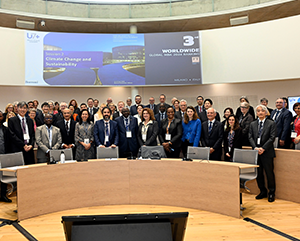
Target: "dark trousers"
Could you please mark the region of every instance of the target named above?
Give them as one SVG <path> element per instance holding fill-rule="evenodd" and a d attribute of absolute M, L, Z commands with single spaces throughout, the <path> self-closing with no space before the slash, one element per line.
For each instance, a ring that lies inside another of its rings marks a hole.
<path fill-rule="evenodd" d="M 165 152 L 167 156 L 167 158 L 179 158 L 180 152 L 180 148 L 179 147 L 177 148 L 172 148 L 175 150 L 170 152 L 166 151 Z"/>
<path fill-rule="evenodd" d="M 193 143 L 191 143 L 187 140 L 185 140 L 182 144 L 182 152 L 184 157 L 187 157 L 187 152 L 188 146 L 193 146 Z"/>
<path fill-rule="evenodd" d="M 1 197 L 5 197 L 7 192 L 7 184 L 6 183 L 2 183 L 1 181 Z"/>
<path fill-rule="evenodd" d="M 267 190 L 265 184 L 264 172 L 265 172 L 267 179 L 267 184 L 269 191 L 269 193 L 274 194 L 275 192 L 275 176 L 273 170 L 274 169 L 273 158 L 271 157 L 264 157 L 262 158 L 259 154 L 258 159 L 258 166 L 259 164 L 258 170 L 257 183 L 259 188 L 261 192 L 265 192 L 266 194 Z"/>

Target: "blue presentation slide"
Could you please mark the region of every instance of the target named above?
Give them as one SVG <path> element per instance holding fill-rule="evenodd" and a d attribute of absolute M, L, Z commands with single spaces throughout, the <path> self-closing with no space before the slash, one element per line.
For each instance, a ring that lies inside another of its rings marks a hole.
<path fill-rule="evenodd" d="M 28 31 L 27 30 L 25 38 L 26 51 L 25 54 L 25 85 L 79 86 L 88 85 L 108 86 L 171 85 L 202 84 L 201 69 L 201 60 L 200 37 L 199 32 L 166 33 L 154 34 L 101 34 L 53 33 Z"/>

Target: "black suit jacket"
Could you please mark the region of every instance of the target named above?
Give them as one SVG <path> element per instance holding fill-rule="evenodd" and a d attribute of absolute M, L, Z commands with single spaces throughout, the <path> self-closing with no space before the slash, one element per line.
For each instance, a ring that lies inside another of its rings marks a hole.
<path fill-rule="evenodd" d="M 9 135 L 9 131 L 8 127 L 7 127 L 2 124 L 1 124 L 0 128 L 1 128 L 3 132 L 4 142 L 4 152 L 3 154 L 8 153 L 12 152 L 10 150 Z"/>
<path fill-rule="evenodd" d="M 154 109 L 153 110 L 154 114 L 156 114 L 160 111 L 159 110 L 156 104 L 154 104 Z M 150 108 L 151 110 L 150 105 L 151 104 L 145 106 L 146 108 Z"/>
<path fill-rule="evenodd" d="M 161 103 L 157 104 L 156 103 L 156 107 L 154 111 L 156 113 L 160 112 L 159 111 L 159 106 Z M 167 112 L 167 108 L 171 106 L 170 105 L 166 103 L 164 103 L 164 105 L 166 109 Z"/>
<path fill-rule="evenodd" d="M 260 146 L 265 150 L 264 153 L 260 155 L 262 162 L 264 157 L 268 158 L 272 158 L 275 157 L 275 152 L 273 143 L 275 139 L 276 135 L 276 124 L 273 120 L 267 119 L 266 119 L 264 123 L 263 129 L 261 135 Z M 257 144 L 258 135 L 258 131 L 259 123 L 257 119 L 250 124 L 249 133 L 248 135 L 250 144 L 252 148 L 253 149 L 254 149 L 259 146 Z"/>
<path fill-rule="evenodd" d="M 182 121 L 179 119 L 174 118 L 169 127 L 169 134 L 171 134 L 171 138 L 170 142 L 172 143 L 171 147 L 174 148 L 179 148 L 181 145 L 181 139 L 183 131 L 182 128 Z M 161 144 L 168 141 L 165 140 L 165 136 L 167 132 L 168 120 L 168 118 L 161 121 L 161 125 L 159 135 L 159 139 Z"/>
<path fill-rule="evenodd" d="M 57 123 L 62 120 L 64 119 L 63 116 L 62 112 L 59 112 L 53 116 L 53 125 L 56 126 L 57 126 Z M 44 124 L 44 121 L 43 122 Z"/>
<path fill-rule="evenodd" d="M 33 147 L 30 151 L 26 152 L 25 153 L 24 147 L 25 145 L 23 132 L 21 126 L 21 122 L 18 116 L 17 116 L 10 118 L 8 122 L 9 135 L 10 145 L 10 151 L 13 153 L 22 151 L 23 153 L 24 160 L 25 164 L 34 164 L 34 158 Z M 35 138 L 34 128 L 34 124 L 32 120 L 30 118 L 26 117 L 26 122 L 28 127 L 29 141 L 26 145 L 30 145 L 34 146 Z"/>
<path fill-rule="evenodd" d="M 210 160 L 221 160 L 222 150 L 222 145 L 224 129 L 223 124 L 216 120 L 215 121 L 212 128 L 211 133 L 209 133 L 208 128 L 208 121 L 205 121 L 202 125 L 201 142 L 203 147 L 209 147 L 214 149 L 214 152 L 210 154 Z"/>
<path fill-rule="evenodd" d="M 202 110 L 203 111 L 199 112 L 199 106 L 198 105 L 194 107 L 196 111 L 199 118 L 200 118 L 199 115 L 200 117 L 200 113 L 204 111 L 205 109 L 203 105 L 202 106 Z"/>
<path fill-rule="evenodd" d="M 62 138 L 62 144 L 68 144 L 66 145 L 73 144 L 75 145 L 75 127 L 77 122 L 75 121 L 71 118 L 70 121 L 70 128 L 69 132 L 67 132 L 64 119 L 57 122 L 57 125 L 56 125 L 60 130 Z"/>
<path fill-rule="evenodd" d="M 132 136 L 131 138 L 127 138 L 126 135 L 126 129 L 124 123 L 124 117 L 122 116 L 115 119 L 116 123 L 117 122 L 119 133 L 119 149 L 120 157 L 122 153 L 131 152 L 133 157 L 137 155 L 138 147 L 137 135 L 138 131 L 138 127 L 137 118 L 130 116 L 128 117 L 130 121 L 129 128 L 129 129 L 131 132 Z"/>
<path fill-rule="evenodd" d="M 254 121 L 255 117 L 254 109 L 251 105 L 249 108 L 248 114 L 249 112 L 250 114 L 253 118 Z M 236 111 L 236 115 L 237 119 L 240 119 L 240 117 L 242 114 L 242 113 L 239 106 Z"/>
<path fill-rule="evenodd" d="M 117 112 L 113 113 L 113 120 L 114 120 L 119 117 L 120 117 L 120 112 L 119 111 L 115 111 Z"/>
<path fill-rule="evenodd" d="M 229 134 L 230 130 L 229 131 L 225 131 L 224 134 L 223 138 L 224 142 L 224 152 L 225 160 L 229 160 L 228 161 L 233 157 L 234 150 L 235 148 L 242 149 L 242 139 L 243 135 L 242 133 L 242 129 L 239 127 L 236 131 L 235 129 L 235 133 L 231 150 L 229 152 L 228 132 Z M 230 158 L 226 156 L 226 153 L 229 153 L 230 157 Z"/>
<path fill-rule="evenodd" d="M 250 145 L 248 137 L 249 127 L 250 129 L 250 123 L 254 120 L 252 116 L 248 111 L 245 116 L 242 116 L 241 114 L 240 118 L 242 118 L 241 122 L 239 118 L 240 124 L 241 129 L 242 127 L 242 135 L 243 133 L 242 141 L 242 145 L 244 146 L 248 146 Z"/>
<path fill-rule="evenodd" d="M 158 126 L 160 129 L 161 125 L 161 118 L 160 113 L 157 113 L 155 116 L 155 118 L 158 123 Z M 167 117 L 167 112 L 165 112 L 164 117 L 165 120 Z"/>
<path fill-rule="evenodd" d="M 151 146 L 156 146 L 157 144 L 157 139 L 156 141 L 159 131 L 159 129 L 157 121 L 153 121 L 153 123 L 149 125 L 146 138 L 146 142 L 143 141 L 142 136 L 142 129 L 143 125 L 142 121 L 139 125 L 138 134 L 138 137 L 137 135 L 139 146 L 144 146 L 142 145 Z"/>
<path fill-rule="evenodd" d="M 292 117 L 293 119 L 291 112 L 285 108 L 284 107 L 281 111 L 279 116 L 278 117 L 275 121 L 277 128 L 277 137 L 279 137 L 279 140 L 288 141 L 289 141 L 290 137 L 290 125 L 292 121 Z M 271 113 L 271 117 L 269 118 L 273 119 L 273 118 L 276 113 L 276 109 Z"/>
<path fill-rule="evenodd" d="M 201 121 L 201 123 L 205 123 L 203 122 L 208 121 L 207 114 L 207 113 L 205 110 L 201 112 L 201 114 L 200 112 L 198 116 Z M 216 116 L 215 119 L 220 122 L 220 116 L 218 112 L 216 112 Z"/>

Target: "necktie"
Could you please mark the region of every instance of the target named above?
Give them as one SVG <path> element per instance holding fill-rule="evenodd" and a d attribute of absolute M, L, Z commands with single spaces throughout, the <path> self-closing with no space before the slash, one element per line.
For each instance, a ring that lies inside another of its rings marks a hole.
<path fill-rule="evenodd" d="M 203 107 L 199 106 L 199 113 L 202 112 L 202 108 Z"/>
<path fill-rule="evenodd" d="M 22 118 L 22 124 L 23 134 L 26 134 L 26 128 L 24 118 Z M 27 144 L 27 140 L 24 140 L 24 143 Z"/>
<path fill-rule="evenodd" d="M 212 122 L 210 120 L 209 125 L 209 135 L 211 133 L 212 129 Z"/>
<path fill-rule="evenodd" d="M 259 132 L 258 135 L 260 139 L 262 133 L 263 127 L 263 123 L 264 122 L 260 121 L 259 126 Z"/>
<path fill-rule="evenodd" d="M 110 136 L 109 135 L 108 123 L 106 121 L 105 126 L 105 130 L 106 136 Z"/>
<path fill-rule="evenodd" d="M 91 107 L 90 110 L 90 115 L 93 115 L 93 111 Z"/>
<path fill-rule="evenodd" d="M 129 131 L 129 127 L 128 120 L 129 119 L 125 118 L 125 125 L 126 131 Z"/>
<path fill-rule="evenodd" d="M 50 128 L 47 128 L 48 132 L 49 141 L 50 147 L 51 149 L 52 146 L 50 132 Z"/>
<path fill-rule="evenodd" d="M 66 130 L 69 135 L 69 130 L 68 121 L 66 121 Z"/>
<path fill-rule="evenodd" d="M 276 110 L 276 113 L 274 119 L 276 121 L 279 114 L 279 110 Z"/>

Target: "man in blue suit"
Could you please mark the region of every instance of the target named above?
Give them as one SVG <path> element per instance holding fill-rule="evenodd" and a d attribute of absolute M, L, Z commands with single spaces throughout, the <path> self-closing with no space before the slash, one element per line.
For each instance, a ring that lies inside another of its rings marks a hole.
<path fill-rule="evenodd" d="M 114 120 L 118 123 L 119 137 L 119 156 L 122 158 L 132 157 L 136 157 L 137 156 L 138 148 L 137 135 L 138 131 L 138 127 L 137 118 L 130 116 L 130 113 L 128 108 L 123 108 L 122 111 L 122 116 L 119 117 Z"/>
<path fill-rule="evenodd" d="M 130 114 L 133 116 L 139 113 L 137 111 L 137 106 L 141 104 L 142 100 L 142 97 L 140 95 L 136 95 L 135 98 L 135 105 L 132 105 L 130 108 Z"/>
<path fill-rule="evenodd" d="M 117 123 L 114 121 L 110 120 L 111 112 L 111 111 L 108 107 L 104 107 L 102 110 L 103 119 L 96 121 L 95 125 L 94 126 L 94 135 L 96 146 L 97 147 L 109 147 L 114 148 L 118 145 L 119 141 L 119 137 Z"/>
<path fill-rule="evenodd" d="M 277 128 L 278 146 L 278 148 L 282 148 L 289 149 L 290 141 L 290 125 L 292 121 L 292 115 L 290 111 L 283 107 L 284 106 L 284 102 L 282 98 L 280 98 L 275 101 L 276 109 L 273 110 L 271 114 L 271 119 L 275 121 Z"/>

